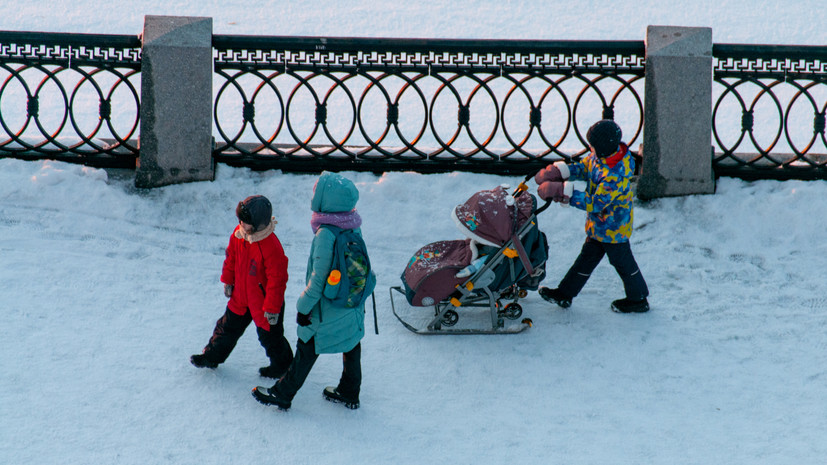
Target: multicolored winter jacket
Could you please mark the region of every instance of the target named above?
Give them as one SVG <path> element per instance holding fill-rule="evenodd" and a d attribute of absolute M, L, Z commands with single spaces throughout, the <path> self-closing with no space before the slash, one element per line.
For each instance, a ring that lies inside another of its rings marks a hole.
<path fill-rule="evenodd" d="M 635 165 L 634 159 L 626 144 L 621 144 L 620 149 L 615 155 L 602 159 L 590 154 L 579 162 L 567 165 L 570 172 L 569 179 L 587 182 L 585 191 L 574 190 L 569 204 L 587 212 L 586 229 L 587 236 L 600 242 L 613 243 L 627 242 L 632 234 L 633 226 L 633 195 L 630 184 L 630 179 L 634 173 Z"/>

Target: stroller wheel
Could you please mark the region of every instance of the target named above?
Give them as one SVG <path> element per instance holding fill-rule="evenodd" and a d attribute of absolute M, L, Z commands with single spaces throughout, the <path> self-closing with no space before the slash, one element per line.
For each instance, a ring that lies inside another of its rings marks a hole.
<path fill-rule="evenodd" d="M 457 312 L 453 310 L 447 310 L 443 315 L 442 324 L 446 326 L 454 326 L 458 322 L 459 316 Z"/>
<path fill-rule="evenodd" d="M 521 316 L 523 312 L 522 308 L 519 304 L 515 303 L 511 303 L 506 305 L 502 311 L 502 315 L 509 319 L 513 320 L 517 319 Z"/>

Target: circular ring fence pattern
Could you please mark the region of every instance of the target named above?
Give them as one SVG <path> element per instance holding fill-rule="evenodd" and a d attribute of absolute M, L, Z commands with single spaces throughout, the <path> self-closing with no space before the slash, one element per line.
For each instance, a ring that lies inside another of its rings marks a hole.
<path fill-rule="evenodd" d="M 380 169 L 448 169 L 529 171 L 554 159 L 578 159 L 588 152 L 584 130 L 597 120 L 607 118 L 618 120 L 631 146 L 640 138 L 643 127 L 642 85 L 644 73 L 643 42 L 552 42 L 528 41 L 392 40 L 214 36 L 215 74 L 214 124 L 218 136 L 214 156 L 223 162 L 271 167 L 297 163 L 354 166 L 361 164 Z"/>
<path fill-rule="evenodd" d="M 134 168 L 138 155 L 137 143 L 140 114 L 140 85 L 141 41 L 133 36 L 44 33 L 0 32 L 0 152 L 23 158 L 50 158 L 106 166 Z"/>

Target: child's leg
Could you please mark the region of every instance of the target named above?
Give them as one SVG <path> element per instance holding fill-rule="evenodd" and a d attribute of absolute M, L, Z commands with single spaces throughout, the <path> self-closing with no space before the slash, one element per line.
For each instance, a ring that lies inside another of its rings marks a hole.
<path fill-rule="evenodd" d="M 288 341 L 284 336 L 283 320 L 284 318 L 284 307 L 279 315 L 278 322 L 276 325 L 271 324 L 269 332 L 261 328 L 257 328 L 257 331 L 260 343 L 265 350 L 271 365 L 277 373 L 285 372 L 291 364 L 293 357 L 293 353 Z"/>
<path fill-rule="evenodd" d="M 203 352 L 206 358 L 215 363 L 223 363 L 228 357 L 252 320 L 249 310 L 243 315 L 238 315 L 227 308 L 224 315 L 217 322 L 213 334 Z"/>
<path fill-rule="evenodd" d="M 572 266 L 564 277 L 559 283 L 558 288 L 562 293 L 570 298 L 577 296 L 588 280 L 593 271 L 602 259 L 605 253 L 601 244 L 593 239 L 587 238 L 583 245 L 580 253 Z"/>
<path fill-rule="evenodd" d="M 361 344 L 359 343 L 350 351 L 343 354 L 343 372 L 337 388 L 338 392 L 347 398 L 359 400 L 360 387 L 362 379 L 361 364 Z"/>
<path fill-rule="evenodd" d="M 649 293 L 647 285 L 633 256 L 629 242 L 613 244 L 605 244 L 606 252 L 610 262 L 615 268 L 623 282 L 626 296 L 629 300 L 638 301 L 645 299 Z"/>
<path fill-rule="evenodd" d="M 279 395 L 291 401 L 305 381 L 318 357 L 315 351 L 315 341 L 311 338 L 308 342 L 304 342 L 299 339 L 296 345 L 296 354 L 287 372 L 271 389 L 276 391 Z"/>

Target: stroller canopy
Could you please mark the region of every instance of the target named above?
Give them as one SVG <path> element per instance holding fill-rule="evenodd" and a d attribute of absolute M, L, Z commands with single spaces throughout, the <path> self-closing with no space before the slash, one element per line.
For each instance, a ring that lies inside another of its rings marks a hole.
<path fill-rule="evenodd" d="M 502 247 L 512 236 L 531 216 L 534 208 L 533 201 L 530 195 L 522 195 L 516 198 L 509 194 L 506 188 L 501 185 L 493 189 L 480 191 L 471 196 L 466 202 L 457 206 L 452 212 L 452 216 L 458 227 L 466 236 L 479 243 L 496 247 Z"/>

